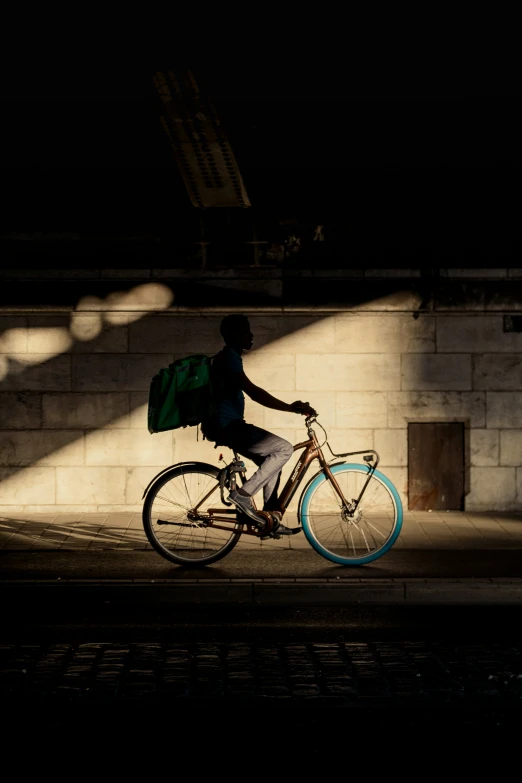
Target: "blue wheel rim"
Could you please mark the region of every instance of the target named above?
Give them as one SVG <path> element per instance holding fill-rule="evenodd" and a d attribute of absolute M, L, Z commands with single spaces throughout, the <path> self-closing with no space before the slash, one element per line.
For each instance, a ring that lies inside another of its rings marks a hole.
<path fill-rule="evenodd" d="M 353 558 L 345 557 L 332 553 L 320 544 L 312 534 L 308 518 L 311 499 L 315 491 L 326 479 L 324 472 L 319 474 L 306 489 L 301 502 L 300 515 L 300 521 L 307 539 L 311 545 L 320 555 L 333 562 L 343 565 L 363 565 L 379 558 L 389 551 L 399 536 L 402 527 L 403 515 L 402 504 L 398 492 L 390 480 L 383 474 L 376 470 L 372 475 L 385 485 L 393 497 L 397 511 L 397 520 L 393 533 L 383 546 L 376 551 L 362 557 Z M 333 474 L 350 471 L 355 471 L 366 475 L 368 471 L 365 466 L 357 463 L 347 463 L 333 466 L 330 469 Z"/>

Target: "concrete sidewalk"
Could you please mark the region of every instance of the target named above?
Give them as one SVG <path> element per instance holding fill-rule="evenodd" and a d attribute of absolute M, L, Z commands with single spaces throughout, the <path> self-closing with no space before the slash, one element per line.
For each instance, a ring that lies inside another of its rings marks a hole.
<path fill-rule="evenodd" d="M 226 602 L 282 604 L 327 603 L 343 605 L 347 603 L 400 604 L 411 603 L 522 603 L 522 513 L 406 512 L 400 537 L 391 551 L 374 563 L 355 568 L 337 566 L 315 553 L 302 533 L 292 537 L 265 541 L 244 537 L 226 558 L 207 568 L 187 569 L 172 564 L 160 557 L 147 543 L 139 513 L 55 514 L 17 514 L 0 512 L 0 585 L 27 589 L 35 586 L 53 588 L 53 596 L 66 585 L 78 592 L 96 587 L 107 595 L 124 600 L 130 590 L 135 601 L 138 587 L 143 600 L 155 602 Z"/>
<path fill-rule="evenodd" d="M 144 534 L 141 513 L 120 512 L 104 513 L 36 513 L 28 514 L 3 512 L 0 506 L 0 551 L 15 550 L 28 551 L 128 550 L 144 551 L 151 548 Z M 400 536 L 393 550 L 410 549 L 418 550 L 493 549 L 522 549 L 522 512 L 432 512 L 406 511 Z M 309 549 L 310 545 L 302 534 L 290 537 L 265 541 L 243 537 L 236 548 L 247 552 L 253 549 Z M 286 516 L 284 522 L 290 526 L 297 525 L 297 520 Z"/>

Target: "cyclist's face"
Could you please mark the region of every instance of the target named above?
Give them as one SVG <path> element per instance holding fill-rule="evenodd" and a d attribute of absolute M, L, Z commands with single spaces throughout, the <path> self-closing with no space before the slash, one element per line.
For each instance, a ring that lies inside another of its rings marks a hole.
<path fill-rule="evenodd" d="M 236 347 L 242 350 L 250 350 L 253 345 L 253 335 L 248 321 L 246 321 L 237 331 L 235 336 L 236 340 Z"/>

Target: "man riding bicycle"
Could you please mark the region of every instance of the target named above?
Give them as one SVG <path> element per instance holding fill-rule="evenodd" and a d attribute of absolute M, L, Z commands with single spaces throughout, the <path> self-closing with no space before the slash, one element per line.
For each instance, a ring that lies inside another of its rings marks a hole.
<path fill-rule="evenodd" d="M 228 447 L 254 462 L 258 467 L 255 473 L 240 487 L 230 493 L 228 499 L 242 512 L 257 523 L 261 529 L 267 522 L 255 509 L 252 497 L 263 488 L 263 510 L 270 512 L 277 526 L 278 534 L 290 534 L 291 530 L 281 524 L 281 514 L 276 510 L 281 471 L 293 454 L 293 445 L 284 439 L 246 422 L 244 418 L 244 392 L 254 401 L 268 408 L 309 416 L 316 413 L 307 402 L 298 401 L 288 404 L 274 397 L 248 379 L 243 369 L 242 354 L 253 347 L 253 336 L 248 318 L 240 314 L 231 314 L 222 319 L 220 329 L 225 345 L 212 361 L 211 380 L 214 398 L 214 415 L 202 423 L 202 432 L 207 439 Z"/>

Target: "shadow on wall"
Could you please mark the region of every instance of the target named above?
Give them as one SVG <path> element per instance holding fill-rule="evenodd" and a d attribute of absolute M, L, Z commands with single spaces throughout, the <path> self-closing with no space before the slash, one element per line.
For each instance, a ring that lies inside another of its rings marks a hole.
<path fill-rule="evenodd" d="M 117 456 L 111 444 L 113 459 L 105 454 L 102 462 L 86 461 L 93 467 L 100 466 L 110 484 L 112 466 L 135 466 L 126 456 L 143 436 L 150 438 L 143 415 L 151 380 L 158 370 L 181 356 L 193 353 L 214 354 L 223 346 L 219 325 L 225 311 L 212 314 L 175 312 L 173 287 L 158 283 L 148 283 L 108 292 L 106 297 L 82 296 L 71 312 L 5 315 L 0 320 L 4 326 L 0 339 L 1 372 L 0 389 L 0 427 L 3 431 L 0 446 L 0 473 L 6 488 L 19 472 L 32 466 L 79 467 L 85 465 L 85 438 L 104 437 L 108 430 L 126 430 L 125 444 Z M 255 334 L 255 348 L 259 349 L 322 320 L 322 316 L 300 316 L 289 319 L 259 314 L 251 307 L 250 312 Z M 8 490 L 1 502 L 7 505 L 52 505 L 57 501 L 43 491 L 46 478 L 42 472 L 27 500 L 25 481 L 17 482 L 16 492 Z M 151 439 L 147 451 L 158 451 L 151 463 L 136 463 L 166 466 L 170 461 L 162 458 L 161 444 Z M 139 423 L 131 417 L 139 414 Z"/>
<path fill-rule="evenodd" d="M 270 312 L 254 292 L 209 291 L 199 312 L 181 304 L 176 284 L 153 282 L 125 287 L 103 281 L 104 296 L 85 295 L 88 282 L 75 281 L 74 286 L 57 288 L 57 300 L 65 312 L 37 312 L 1 316 L 0 357 L 3 376 L 0 382 L 0 475 L 7 491 L 11 478 L 17 485 L 16 493 L 9 490 L 10 505 L 45 505 L 81 503 L 52 494 L 42 497 L 48 466 L 60 467 L 68 498 L 73 496 L 91 465 L 108 488 L 125 467 L 136 487 L 171 462 L 173 440 L 149 436 L 144 415 L 151 380 L 158 370 L 178 357 L 193 353 L 215 354 L 223 345 L 218 326 L 226 309 L 242 310 L 250 315 L 255 337 L 254 351 L 248 360 L 255 381 L 282 395 L 310 389 L 309 401 L 322 400 L 322 423 L 337 430 L 330 442 L 339 450 L 353 450 L 335 439 L 355 436 L 364 441 L 362 448 L 374 446 L 384 458 L 381 465 L 394 481 L 406 485 L 407 448 L 406 437 L 408 422 L 464 422 L 467 445 L 465 451 L 465 494 L 470 492 L 470 431 L 486 428 L 485 391 L 473 387 L 471 351 L 456 353 L 451 324 L 445 326 L 446 340 L 441 343 L 434 323 L 450 317 L 435 319 L 433 312 L 419 314 L 420 293 L 395 280 L 392 286 L 358 286 L 352 281 L 339 281 L 332 296 L 314 280 L 299 288 L 305 301 L 338 297 L 341 314 L 334 342 L 326 311 L 282 313 L 280 298 Z M 265 420 L 266 428 L 295 434 L 295 424 L 274 414 Z M 21 471 L 35 465 L 43 474 L 35 477 L 30 500 L 24 500 L 27 488 Z M 42 289 L 42 300 L 52 307 L 52 286 Z M 284 386 L 295 354 L 294 385 Z M 299 332 L 295 348 L 284 342 Z M 343 315 L 362 315 L 349 324 Z M 28 298 L 36 300 L 37 282 Z M 140 460 L 133 462 L 133 456 L 141 450 Z M 385 296 L 398 296 L 392 304 Z"/>

